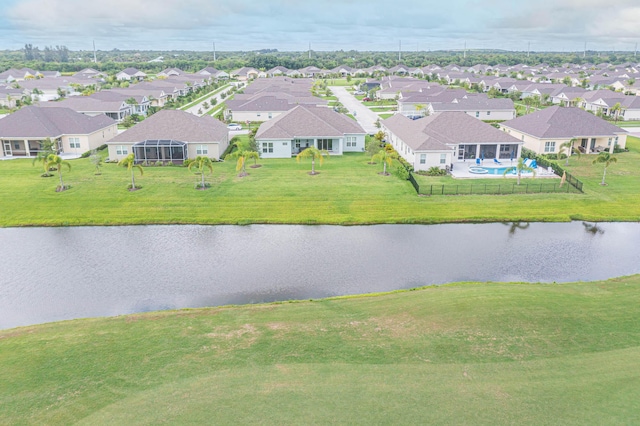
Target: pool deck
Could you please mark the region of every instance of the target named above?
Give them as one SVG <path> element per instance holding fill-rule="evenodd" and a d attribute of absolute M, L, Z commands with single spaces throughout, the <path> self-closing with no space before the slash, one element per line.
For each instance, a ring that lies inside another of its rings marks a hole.
<path fill-rule="evenodd" d="M 507 161 L 501 161 L 501 165 L 496 164 L 486 161 L 478 165 L 474 162 L 458 162 L 453 164 L 453 169 L 451 173 L 452 177 L 462 179 L 478 179 L 485 178 L 489 179 L 502 178 L 517 178 L 517 175 L 509 173 L 506 176 L 501 173 L 494 174 L 490 172 L 492 168 L 505 167 L 514 167 L 517 165 L 517 161 L 505 160 Z M 539 166 L 536 170 L 535 178 L 556 178 L 561 179 L 553 171 Z M 469 170 L 470 167 L 480 167 L 489 169 L 489 173 L 483 174 L 471 173 Z M 522 177 L 526 178 L 532 176 L 528 173 L 522 173 Z"/>

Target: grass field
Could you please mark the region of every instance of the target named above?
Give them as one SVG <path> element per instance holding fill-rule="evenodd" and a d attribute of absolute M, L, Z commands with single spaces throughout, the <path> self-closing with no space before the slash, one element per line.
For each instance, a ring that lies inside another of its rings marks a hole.
<path fill-rule="evenodd" d="M 147 167 L 143 177 L 136 177 L 141 190 L 132 193 L 125 189 L 130 177 L 126 170 L 113 164 L 104 165 L 101 176 L 95 176 L 89 159 L 71 160 L 71 171 L 64 170 L 64 180 L 72 188 L 62 193 L 55 193 L 57 178 L 40 178 L 41 168 L 27 160 L 0 161 L 0 226 L 48 226 L 162 223 L 229 224 L 266 223 L 335 224 L 400 223 L 433 223 L 483 221 L 566 221 L 570 220 L 611 221 L 640 221 L 640 204 L 637 200 L 640 181 L 640 140 L 631 137 L 628 142 L 631 152 L 617 155 L 619 161 L 611 166 L 607 174 L 608 187 L 599 186 L 603 167 L 591 165 L 591 157 L 571 158 L 568 170 L 584 182 L 585 194 L 552 194 L 500 196 L 418 197 L 410 183 L 391 176 L 380 176 L 381 165 L 369 165 L 365 154 L 350 154 L 326 160 L 318 176 L 309 176 L 310 160 L 297 164 L 295 159 L 279 159 L 259 160 L 263 167 L 256 169 L 248 168 L 249 176 L 238 179 L 233 161 L 214 164 L 214 174 L 207 178 L 213 187 L 206 191 L 193 190 L 197 177 L 182 167 Z M 425 178 L 436 182 L 451 182 L 452 178 Z"/>
<path fill-rule="evenodd" d="M 273 424 L 526 424 L 599 425 L 640 423 L 640 276 L 634 276 L 607 281 L 570 284 L 541 284 L 463 283 L 381 295 L 262 305 L 161 312 L 102 319 L 78 320 L 0 331 L 0 424 Z"/>

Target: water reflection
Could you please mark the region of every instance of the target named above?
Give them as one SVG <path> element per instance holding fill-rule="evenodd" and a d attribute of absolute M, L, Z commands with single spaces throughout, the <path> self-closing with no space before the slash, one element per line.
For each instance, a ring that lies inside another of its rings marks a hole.
<path fill-rule="evenodd" d="M 529 222 L 525 222 L 523 223 L 519 221 L 517 222 L 502 222 L 503 225 L 505 225 L 509 226 L 509 235 L 512 236 L 516 233 L 516 230 L 521 229 L 519 230 L 524 230 L 529 228 L 530 224 Z"/>
<path fill-rule="evenodd" d="M 640 223 L 543 223 L 511 222 L 506 224 L 386 225 L 356 227 L 259 225 L 245 226 L 172 226 L 31 228 L 0 229 L 0 258 L 4 259 L 0 272 L 0 328 L 73 318 L 115 315 L 152 310 L 301 299 L 384 291 L 457 281 L 504 281 L 555 282 L 603 279 L 640 272 Z"/>
<path fill-rule="evenodd" d="M 591 234 L 593 235 L 604 234 L 605 230 L 601 228 L 599 224 L 595 223 L 582 222 L 582 226 L 583 225 L 586 232 Z"/>

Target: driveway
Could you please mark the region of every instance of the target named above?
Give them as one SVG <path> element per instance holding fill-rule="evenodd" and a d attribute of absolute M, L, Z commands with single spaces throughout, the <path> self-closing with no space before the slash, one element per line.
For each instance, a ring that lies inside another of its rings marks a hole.
<path fill-rule="evenodd" d="M 329 88 L 333 93 L 349 112 L 354 115 L 357 121 L 368 134 L 375 134 L 378 130 L 374 124 L 379 117 L 377 114 L 365 106 L 342 86 L 330 86 Z"/>

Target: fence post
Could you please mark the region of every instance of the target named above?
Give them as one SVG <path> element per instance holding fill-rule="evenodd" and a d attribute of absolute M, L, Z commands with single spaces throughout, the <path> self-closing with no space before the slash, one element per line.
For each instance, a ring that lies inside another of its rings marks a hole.
<path fill-rule="evenodd" d="M 430 185 L 430 196 L 434 195 L 433 194 L 433 185 Z"/>
<path fill-rule="evenodd" d="M 443 183 L 441 191 L 441 195 L 444 195 L 444 189 L 445 187 Z"/>
<path fill-rule="evenodd" d="M 525 189 L 525 193 L 528 194 L 528 184 L 528 183 L 524 185 L 526 185 Z"/>

